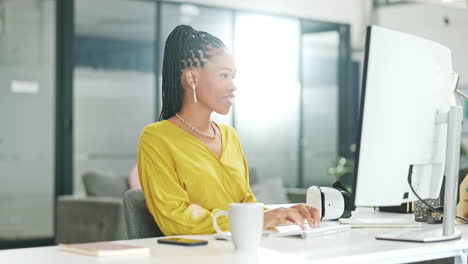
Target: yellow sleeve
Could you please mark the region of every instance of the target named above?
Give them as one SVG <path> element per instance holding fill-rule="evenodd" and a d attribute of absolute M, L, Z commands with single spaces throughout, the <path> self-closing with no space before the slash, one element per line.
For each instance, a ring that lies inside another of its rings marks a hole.
<path fill-rule="evenodd" d="M 153 216 L 162 232 L 167 236 L 171 235 L 196 234 L 211 234 L 215 232 L 212 222 L 213 214 L 221 209 L 208 210 L 196 204 L 192 204 L 175 169 L 175 163 L 168 150 L 167 145 L 163 140 L 157 140 L 158 144 L 154 143 L 154 138 L 149 139 L 142 133 L 138 149 L 138 166 L 141 185 L 146 198 L 147 207 Z M 222 216 L 218 218 L 218 224 L 222 230 L 229 230 L 228 218 Z"/>

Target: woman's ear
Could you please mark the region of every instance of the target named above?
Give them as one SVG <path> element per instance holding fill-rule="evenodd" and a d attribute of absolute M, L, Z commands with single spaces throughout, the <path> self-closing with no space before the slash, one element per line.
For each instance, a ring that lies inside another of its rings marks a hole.
<path fill-rule="evenodd" d="M 184 71 L 182 76 L 183 78 L 183 83 L 191 89 L 193 88 L 193 85 L 197 86 L 198 82 L 198 74 L 199 74 L 197 70 L 192 68 L 189 68 Z"/>

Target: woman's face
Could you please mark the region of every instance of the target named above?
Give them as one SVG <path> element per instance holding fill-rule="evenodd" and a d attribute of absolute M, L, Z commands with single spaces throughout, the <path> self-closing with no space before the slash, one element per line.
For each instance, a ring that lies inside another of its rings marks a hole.
<path fill-rule="evenodd" d="M 234 93 L 236 87 L 233 81 L 236 71 L 235 60 L 226 50 L 218 50 L 214 53 L 217 55 L 212 56 L 199 71 L 199 78 L 196 89 L 197 93 L 197 98 L 199 102 L 204 104 L 211 110 L 217 113 L 225 115 L 228 114 L 233 103 Z"/>

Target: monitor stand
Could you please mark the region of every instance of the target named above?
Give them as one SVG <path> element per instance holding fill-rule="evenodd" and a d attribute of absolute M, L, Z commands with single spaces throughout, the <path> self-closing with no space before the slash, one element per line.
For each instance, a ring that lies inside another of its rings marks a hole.
<path fill-rule="evenodd" d="M 461 238 L 461 232 L 457 230 L 454 230 L 454 233 L 450 235 L 444 235 L 442 228 L 436 228 L 432 229 L 405 230 L 400 232 L 393 232 L 380 235 L 376 236 L 376 239 L 381 240 L 392 240 L 396 241 L 417 242 L 423 242 L 421 243 L 430 242 L 437 242 L 453 240 Z"/>
<path fill-rule="evenodd" d="M 407 230 L 399 232 L 394 232 L 376 236 L 377 239 L 384 240 L 389 240 L 415 242 L 431 242 L 446 241 L 461 238 L 461 232 L 455 229 L 456 213 L 457 188 L 458 182 L 460 151 L 460 145 L 463 117 L 463 108 L 457 100 L 457 106 L 451 106 L 449 112 L 446 114 L 438 116 L 437 122 L 448 123 L 446 163 L 445 172 L 446 181 L 445 184 L 444 207 L 443 227 L 428 228 L 424 228 L 413 230 Z M 457 88 L 459 77 L 455 72 L 454 77 L 454 94 L 458 93 Z"/>

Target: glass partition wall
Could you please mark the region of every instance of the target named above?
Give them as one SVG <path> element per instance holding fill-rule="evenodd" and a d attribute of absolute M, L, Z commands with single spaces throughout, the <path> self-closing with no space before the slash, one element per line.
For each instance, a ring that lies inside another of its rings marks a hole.
<path fill-rule="evenodd" d="M 338 27 L 325 26 L 321 23 L 303 22 L 301 35 L 302 53 L 302 108 L 302 133 L 303 137 L 302 142 L 302 185 L 306 186 L 315 185 L 329 185 L 333 176 L 327 174 L 328 167 L 333 166 L 338 154 L 338 123 L 339 87 L 338 80 L 339 34 Z"/>
<path fill-rule="evenodd" d="M 25 0 L 23 1 L 0 1 L 0 182 L 0 249 L 13 246 L 39 245 L 53 241 L 54 170 L 55 100 L 55 0 Z"/>
<path fill-rule="evenodd" d="M 144 126 L 153 122 L 155 118 L 155 89 L 154 66 L 156 4 L 148 1 L 118 0 L 75 0 L 74 77 L 73 113 L 74 119 L 73 157 L 74 163 L 74 194 L 83 194 L 82 176 L 84 172 L 91 170 L 99 170 L 123 177 L 128 177 L 132 169 L 136 164 L 136 153 L 139 136 Z"/>
<path fill-rule="evenodd" d="M 310 32 L 302 34 L 302 49 L 303 53 L 302 64 L 303 87 L 302 92 L 302 132 L 303 138 L 302 142 L 303 164 L 302 171 L 304 176 L 303 183 L 306 186 L 314 185 L 325 186 L 329 185 L 331 180 L 332 175 L 327 175 L 327 169 L 332 166 L 337 158 L 338 150 L 338 97 L 339 89 L 337 79 L 339 34 L 335 31 L 326 31 L 324 32 Z"/>
<path fill-rule="evenodd" d="M 301 147 L 300 152 L 301 160 L 300 187 L 307 187 L 312 185 L 329 186 L 336 180 L 340 180 L 348 187 L 352 186 L 353 157 L 351 155 L 351 142 L 353 142 L 352 120 L 353 112 L 351 87 L 349 76 L 350 68 L 349 49 L 349 26 L 337 24 L 312 21 L 303 21 L 301 29 L 301 79 L 302 83 L 301 98 Z"/>

